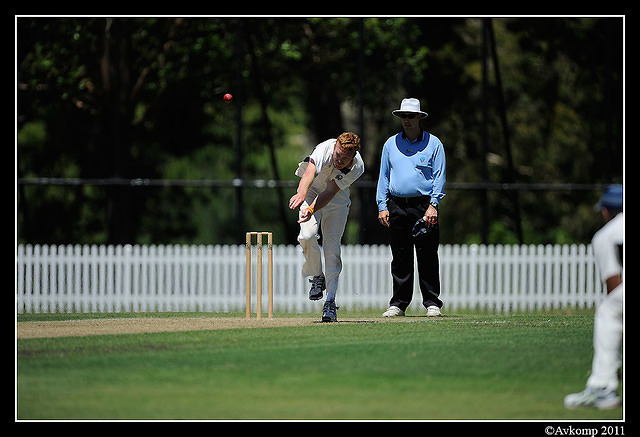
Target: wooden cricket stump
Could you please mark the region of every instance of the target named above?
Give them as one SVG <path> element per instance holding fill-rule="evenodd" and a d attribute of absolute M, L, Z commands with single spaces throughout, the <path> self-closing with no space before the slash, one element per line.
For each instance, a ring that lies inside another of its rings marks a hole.
<path fill-rule="evenodd" d="M 273 320 L 273 255 L 272 251 L 273 247 L 273 240 L 271 232 L 246 232 L 246 315 L 245 317 L 248 321 L 251 317 L 251 280 L 252 244 L 253 236 L 256 236 L 257 259 L 256 286 L 256 319 L 261 321 L 262 317 L 262 257 L 263 237 L 267 236 L 267 241 L 268 263 L 267 261 L 268 276 L 267 280 L 268 286 L 268 318 Z"/>

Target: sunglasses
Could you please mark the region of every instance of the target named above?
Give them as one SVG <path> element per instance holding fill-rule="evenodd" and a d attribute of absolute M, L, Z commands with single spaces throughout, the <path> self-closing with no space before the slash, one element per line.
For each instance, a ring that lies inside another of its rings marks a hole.
<path fill-rule="evenodd" d="M 411 119 L 409 120 L 415 119 L 418 115 L 419 114 L 411 113 L 401 113 L 397 115 L 402 119 Z"/>

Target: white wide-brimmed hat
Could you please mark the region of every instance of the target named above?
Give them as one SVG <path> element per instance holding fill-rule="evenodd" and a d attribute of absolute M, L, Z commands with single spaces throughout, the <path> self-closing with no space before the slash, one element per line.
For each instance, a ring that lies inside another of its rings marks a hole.
<path fill-rule="evenodd" d="M 420 110 L 420 100 L 413 98 L 404 98 L 401 103 L 400 109 L 392 111 L 394 116 L 399 117 L 403 113 L 416 113 L 421 114 L 423 119 L 429 115 L 425 112 Z"/>

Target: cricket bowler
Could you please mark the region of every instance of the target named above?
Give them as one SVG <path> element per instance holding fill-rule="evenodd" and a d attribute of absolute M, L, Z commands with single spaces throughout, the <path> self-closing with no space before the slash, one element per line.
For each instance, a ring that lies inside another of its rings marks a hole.
<path fill-rule="evenodd" d="M 296 194 L 292 196 L 289 202 L 289 209 L 299 209 L 299 218 L 300 230 L 298 238 L 305 260 L 302 270 L 303 276 L 310 277 L 311 287 L 308 298 L 313 301 L 322 299 L 324 289 L 327 293 L 322 315 L 322 322 L 337 322 L 337 307 L 335 303 L 339 276 L 342 270 L 341 251 L 341 242 L 347 220 L 351 202 L 349 187 L 364 173 L 364 163 L 360 155 L 360 139 L 355 133 L 344 132 L 336 139 L 329 139 L 317 145 L 309 157 L 300 163 L 295 173 L 300 179 Z M 319 226 L 322 233 L 322 251 L 319 244 Z M 322 260 L 322 253 L 324 254 L 324 270 Z"/>

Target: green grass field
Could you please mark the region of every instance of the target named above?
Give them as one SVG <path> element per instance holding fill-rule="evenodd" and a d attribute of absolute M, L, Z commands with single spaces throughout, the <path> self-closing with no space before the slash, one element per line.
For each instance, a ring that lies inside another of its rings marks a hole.
<path fill-rule="evenodd" d="M 377 315 L 357 321 L 294 327 L 247 328 L 199 331 L 25 339 L 17 340 L 17 419 L 98 419 L 185 419 L 198 420 L 267 419 L 290 420 L 341 419 L 364 420 L 622 420 L 622 407 L 606 411 L 586 409 L 568 410 L 563 407 L 563 397 L 568 393 L 582 390 L 589 372 L 592 354 L 593 317 L 589 315 L 448 315 L 442 318 L 406 317 L 400 322 L 385 322 Z M 79 316 L 19 316 L 17 321 L 65 319 Z M 123 317 L 112 313 L 101 317 Z"/>

